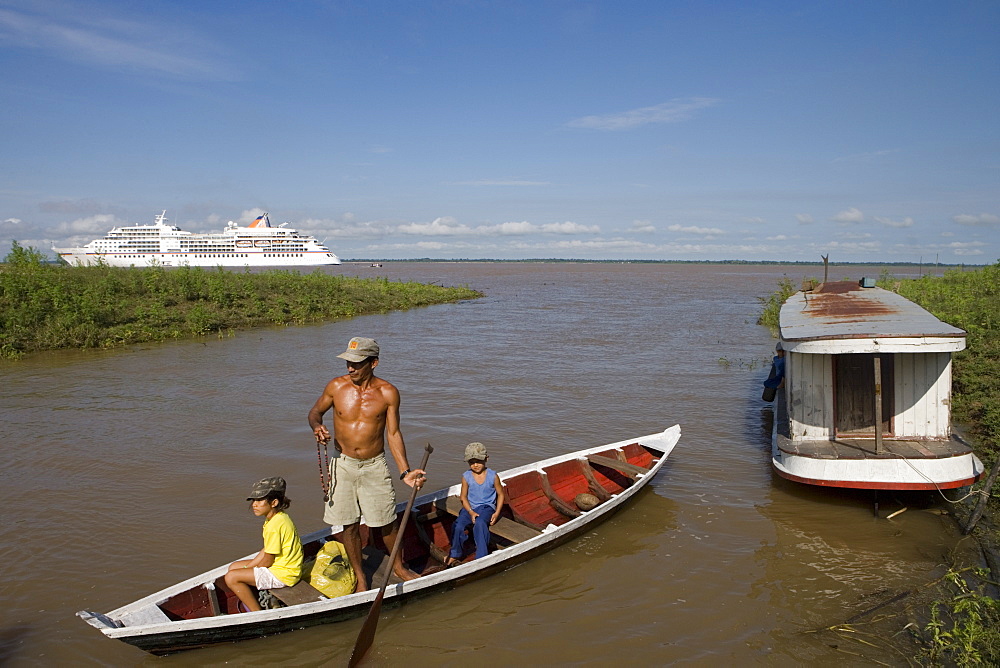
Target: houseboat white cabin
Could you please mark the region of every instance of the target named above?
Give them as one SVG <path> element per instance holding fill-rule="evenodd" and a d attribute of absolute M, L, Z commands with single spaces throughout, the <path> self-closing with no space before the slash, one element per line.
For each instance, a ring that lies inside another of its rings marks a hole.
<path fill-rule="evenodd" d="M 808 484 L 846 488 L 916 490 L 956 488 L 974 483 L 983 473 L 983 465 L 968 445 L 952 435 L 950 419 L 952 353 L 964 349 L 966 332 L 944 322 L 894 292 L 875 287 L 869 278 L 858 282 L 830 282 L 793 294 L 782 306 L 779 319 L 780 341 L 785 351 L 785 381 L 776 398 L 772 454 L 773 468 L 783 478 Z"/>

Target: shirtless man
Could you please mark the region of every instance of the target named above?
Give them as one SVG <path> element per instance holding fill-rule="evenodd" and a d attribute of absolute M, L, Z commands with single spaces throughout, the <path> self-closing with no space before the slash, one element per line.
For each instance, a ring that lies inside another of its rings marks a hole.
<path fill-rule="evenodd" d="M 333 441 L 335 448 L 330 467 L 331 490 L 324 514 L 324 522 L 344 526 L 343 541 L 357 579 L 357 591 L 367 590 L 368 585 L 362 566 L 360 517 L 363 513 L 369 527 L 380 528 L 387 548 L 392 551 L 398 527 L 395 510 L 396 500 L 385 456 L 386 440 L 403 482 L 418 489 L 424 484 L 423 471 L 410 469 L 399 424 L 400 394 L 394 385 L 373 375 L 379 361 L 379 348 L 376 340 L 360 337 L 351 339 L 345 352 L 337 356 L 347 361 L 347 374 L 331 380 L 308 414 L 308 420 L 318 443 L 328 444 L 332 435 L 322 421 L 323 415 L 333 407 Z M 404 566 L 400 550 L 393 566 L 394 574 L 405 581 L 419 576 Z"/>

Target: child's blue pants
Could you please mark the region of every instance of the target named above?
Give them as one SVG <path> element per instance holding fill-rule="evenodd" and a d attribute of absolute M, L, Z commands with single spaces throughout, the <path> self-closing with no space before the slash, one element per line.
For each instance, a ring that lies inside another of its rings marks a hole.
<path fill-rule="evenodd" d="M 493 507 L 486 505 L 473 508 L 479 514 L 473 527 L 473 535 L 476 546 L 476 558 L 486 557 L 489 552 L 489 521 L 495 511 Z M 465 532 L 472 522 L 472 518 L 468 511 L 463 508 L 455 522 L 453 529 L 450 556 L 456 559 L 461 559 L 465 556 L 463 546 L 466 538 Z"/>

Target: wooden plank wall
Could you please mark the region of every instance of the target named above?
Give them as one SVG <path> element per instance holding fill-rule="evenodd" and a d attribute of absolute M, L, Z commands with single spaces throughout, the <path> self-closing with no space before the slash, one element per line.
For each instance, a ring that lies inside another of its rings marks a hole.
<path fill-rule="evenodd" d="M 951 353 L 896 353 L 894 357 L 895 373 L 894 396 L 895 438 L 926 439 L 949 438 L 950 427 Z M 786 390 L 793 399 L 787 403 L 792 440 L 830 440 L 834 432 L 833 364 L 832 355 L 814 354 L 797 354 L 789 352 L 786 356 Z"/>
<path fill-rule="evenodd" d="M 943 439 L 950 436 L 951 353 L 944 352 L 921 354 L 896 354 L 896 393 L 895 397 L 896 435 L 900 438 L 925 439 Z"/>
<path fill-rule="evenodd" d="M 792 401 L 787 403 L 790 420 L 791 438 L 795 440 L 831 439 L 833 431 L 833 371 L 832 356 L 823 354 L 804 354 L 786 353 L 786 385 Z"/>

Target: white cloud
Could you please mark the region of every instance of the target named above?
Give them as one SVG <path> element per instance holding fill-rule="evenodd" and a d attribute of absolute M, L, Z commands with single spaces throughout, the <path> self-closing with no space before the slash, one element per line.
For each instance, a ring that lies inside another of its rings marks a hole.
<path fill-rule="evenodd" d="M 694 234 L 711 235 L 721 235 L 725 234 L 724 230 L 717 228 L 711 228 L 692 226 L 682 226 L 678 224 L 669 225 L 667 229 L 672 232 L 678 232 Z"/>
<path fill-rule="evenodd" d="M 876 252 L 881 250 L 881 243 L 878 241 L 858 242 L 854 241 L 844 242 L 833 241 L 828 243 L 824 244 L 824 248 L 848 252 Z"/>
<path fill-rule="evenodd" d="M 9 218 L 8 219 L 1 221 L 5 224 L 18 225 L 22 222 L 22 220 L 15 218 Z"/>
<path fill-rule="evenodd" d="M 376 221 L 369 221 L 358 223 L 340 223 L 325 221 L 305 220 L 297 228 L 301 230 L 308 230 L 322 241 L 325 238 L 331 237 L 339 239 L 371 239 L 375 237 L 385 237 L 390 231 L 390 227 L 384 223 Z"/>
<path fill-rule="evenodd" d="M 656 227 L 652 225 L 651 221 L 645 220 L 634 220 L 629 229 L 630 232 L 639 233 L 652 233 L 656 231 Z"/>
<path fill-rule="evenodd" d="M 960 256 L 971 256 L 982 255 L 983 251 L 980 247 L 986 245 L 980 242 L 969 242 L 965 243 L 959 242 L 953 242 L 947 246 L 951 248 L 954 254 Z"/>
<path fill-rule="evenodd" d="M 429 223 L 412 223 L 400 225 L 396 228 L 400 233 L 418 235 L 460 235 L 473 233 L 472 229 L 465 225 L 459 224 L 453 217 L 440 217 Z"/>
<path fill-rule="evenodd" d="M 747 223 L 758 224 L 762 224 L 767 223 L 765 219 L 761 217 L 750 217 L 745 219 Z"/>
<path fill-rule="evenodd" d="M 73 62 L 81 61 L 117 69 L 130 69 L 201 80 L 232 79 L 226 68 L 208 59 L 191 55 L 200 40 L 179 26 L 159 26 L 121 19 L 109 18 L 101 11 L 94 11 L 87 5 L 81 4 L 78 12 L 70 4 L 37 2 L 30 5 L 30 11 L 0 9 L 0 40 L 7 44 L 50 53 Z M 200 49 L 210 46 L 201 43 Z"/>
<path fill-rule="evenodd" d="M 651 124 L 675 123 L 690 119 L 695 111 L 715 105 L 719 101 L 711 98 L 678 98 L 661 104 L 612 114 L 587 116 L 571 120 L 567 123 L 568 127 L 604 130 L 626 130 Z"/>
<path fill-rule="evenodd" d="M 597 233 L 601 232 L 599 226 L 588 226 L 582 225 L 572 222 L 567 221 L 560 223 L 553 223 L 543 224 L 541 228 L 543 232 L 559 234 Z"/>
<path fill-rule="evenodd" d="M 55 231 L 64 234 L 71 234 L 75 235 L 84 234 L 92 234 L 96 233 L 103 234 L 113 227 L 128 224 L 116 221 L 116 216 L 109 214 L 99 214 L 94 216 L 78 219 L 68 223 L 61 223 L 55 227 Z"/>
<path fill-rule="evenodd" d="M 538 231 L 538 226 L 532 223 L 524 221 L 518 222 L 508 222 L 490 226 L 477 226 L 476 232 L 483 235 L 487 235 L 491 236 L 496 235 L 504 236 L 511 235 L 521 235 L 534 233 Z"/>
<path fill-rule="evenodd" d="M 795 216 L 797 220 L 800 224 L 810 224 L 814 222 L 813 215 L 800 213 Z"/>
<path fill-rule="evenodd" d="M 655 246 L 633 240 L 619 239 L 597 239 L 595 240 L 569 240 L 553 242 L 545 245 L 548 249 L 569 250 L 603 251 L 618 252 L 645 252 L 655 249 Z"/>
<path fill-rule="evenodd" d="M 267 213 L 264 209 L 256 207 L 248 210 L 244 210 L 236 220 L 237 223 L 244 226 L 254 221 L 258 217 L 266 213 Z"/>
<path fill-rule="evenodd" d="M 774 236 L 770 237 L 767 237 L 767 240 L 772 241 L 784 241 L 788 239 L 789 238 L 785 235 L 782 234 Z"/>
<path fill-rule="evenodd" d="M 848 209 L 838 213 L 830 219 L 835 222 L 842 223 L 860 223 L 864 221 L 864 215 L 860 210 L 854 207 Z"/>
<path fill-rule="evenodd" d="M 957 215 L 953 217 L 953 221 L 958 224 L 972 226 L 988 226 L 1000 224 L 1000 216 L 984 213 L 976 215 L 964 214 Z"/>
<path fill-rule="evenodd" d="M 898 228 L 902 228 L 911 227 L 914 223 L 913 219 L 910 217 L 903 218 L 902 220 L 896 221 L 889 219 L 890 218 L 875 217 L 874 220 L 889 227 Z"/>
<path fill-rule="evenodd" d="M 493 225 L 484 225 L 473 227 L 458 223 L 453 217 L 441 217 L 428 224 L 414 223 L 399 225 L 396 229 L 399 233 L 417 235 L 460 236 L 505 236 L 539 234 L 595 234 L 600 232 L 599 226 L 588 226 L 568 221 L 540 225 L 525 221 L 514 221 Z"/>

